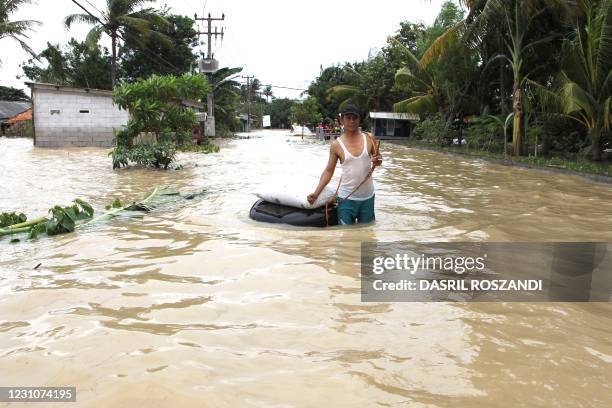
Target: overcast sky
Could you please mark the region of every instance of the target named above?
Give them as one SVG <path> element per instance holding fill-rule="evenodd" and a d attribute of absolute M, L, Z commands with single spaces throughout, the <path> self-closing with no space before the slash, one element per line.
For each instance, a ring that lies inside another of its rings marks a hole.
<path fill-rule="evenodd" d="M 444 0 L 263 0 L 259 1 L 239 0 L 174 0 L 151 2 L 159 7 L 167 4 L 175 13 L 192 16 L 196 13 L 201 16 L 210 12 L 214 17 L 226 13 L 225 21 L 217 22 L 219 29 L 223 26 L 226 33 L 224 40 L 213 41 L 213 51 L 222 66 L 242 66 L 244 75 L 254 75 L 265 84 L 304 88 L 319 74 L 320 68 L 345 62 L 361 61 L 367 58 L 370 48 L 383 48 L 387 37 L 398 29 L 400 21 L 406 20 L 432 23 Z M 29 43 L 36 52 L 43 51 L 47 42 L 64 44 L 72 37 L 82 41 L 90 27 L 77 23 L 68 31 L 64 29 L 63 19 L 66 15 L 82 11 L 70 0 L 39 0 L 33 4 L 23 6 L 10 20 L 33 19 L 43 23 L 31 33 Z M 24 88 L 25 77 L 17 80 L 16 76 L 23 74 L 18 65 L 29 58 L 14 41 L 2 38 L 0 45 L 2 64 L 0 68 L 0 85 Z M 91 5 L 103 10 L 107 0 L 77 0 L 95 14 L 99 14 Z M 273 93 L 278 97 L 299 97 L 300 92 L 275 88 Z M 200 47 L 206 51 L 206 43 Z M 102 45 L 110 43 L 105 39 Z"/>

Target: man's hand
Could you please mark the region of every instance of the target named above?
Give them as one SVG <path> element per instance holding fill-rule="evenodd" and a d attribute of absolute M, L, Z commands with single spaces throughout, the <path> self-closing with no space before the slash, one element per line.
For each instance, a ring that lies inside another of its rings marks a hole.
<path fill-rule="evenodd" d="M 382 164 L 382 157 L 379 153 L 378 155 L 372 157 L 372 164 L 374 167 L 381 166 Z"/>
<path fill-rule="evenodd" d="M 314 203 L 318 197 L 318 195 L 314 193 L 312 193 L 308 195 L 307 198 L 308 201 L 311 205 L 314 204 Z"/>

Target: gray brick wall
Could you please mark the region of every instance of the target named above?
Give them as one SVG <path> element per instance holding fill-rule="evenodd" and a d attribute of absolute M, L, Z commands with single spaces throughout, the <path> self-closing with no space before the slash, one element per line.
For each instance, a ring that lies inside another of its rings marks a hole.
<path fill-rule="evenodd" d="M 85 146 L 110 147 L 113 141 L 113 130 L 118 129 L 127 124 L 129 114 L 113 105 L 111 95 L 99 95 L 75 93 L 65 90 L 45 89 L 35 88 L 34 95 L 35 144 L 40 147 Z M 59 110 L 59 114 L 51 114 L 51 110 Z M 90 113 L 80 113 L 85 109 Z"/>

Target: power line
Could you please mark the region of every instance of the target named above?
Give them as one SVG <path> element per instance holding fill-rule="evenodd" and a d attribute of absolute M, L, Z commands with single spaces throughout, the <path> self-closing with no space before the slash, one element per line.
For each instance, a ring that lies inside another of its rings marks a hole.
<path fill-rule="evenodd" d="M 151 61 L 155 63 L 160 67 L 164 68 L 169 69 L 175 73 L 179 74 L 183 74 L 185 70 L 182 70 L 159 55 L 158 54 L 154 54 L 151 50 L 147 49 L 145 44 L 145 46 L 139 49 L 143 54 L 146 57 Z M 123 33 L 129 36 L 137 42 L 141 40 L 134 35 L 128 32 Z M 126 39 L 118 33 L 118 37 L 122 39 L 125 44 Z M 165 63 L 166 65 L 165 67 L 161 62 Z"/>
<path fill-rule="evenodd" d="M 260 84 L 264 87 L 269 86 L 273 88 L 286 89 L 300 91 L 308 91 L 308 89 L 291 87 L 282 86 L 278 85 L 268 84 Z M 242 82 L 240 83 L 244 84 L 244 82 Z"/>
<path fill-rule="evenodd" d="M 103 18 L 106 18 L 104 13 L 88 0 L 85 0 L 87 3 L 97 11 L 98 11 Z"/>
<path fill-rule="evenodd" d="M 270 86 L 273 88 L 287 89 L 291 90 L 302 91 L 308 91 L 308 89 L 298 88 L 288 87 L 276 85 L 267 84 L 264 86 Z"/>
<path fill-rule="evenodd" d="M 233 37 L 230 33 L 229 38 L 232 43 L 234 47 L 237 52 L 239 58 L 242 63 L 242 65 L 246 66 L 245 60 L 244 59 L 241 54 L 239 49 L 233 39 Z"/>
<path fill-rule="evenodd" d="M 153 62 L 157 64 L 161 67 L 163 67 L 158 59 L 167 64 L 168 66 L 163 68 L 167 68 L 169 67 L 177 73 L 182 75 L 183 71 L 169 62 L 159 55 L 155 55 L 152 57 L 149 55 L 153 55 L 150 51 L 143 47 L 141 50 L 145 56 Z M 89 15 L 95 19 L 105 28 L 109 31 L 109 28 L 107 24 L 101 21 L 98 17 L 94 15 L 76 0 L 72 0 L 73 4 L 74 3 L 83 10 Z M 126 40 L 118 30 L 116 34 L 122 41 L 126 42 Z M 126 35 L 132 36 L 132 34 L 128 32 L 125 32 Z M 133 39 L 140 40 L 134 36 L 133 35 Z M 90 4 L 89 1 L 85 0 Z"/>
<path fill-rule="evenodd" d="M 202 34 L 207 35 L 208 39 L 208 50 L 207 59 L 213 59 L 212 52 L 212 43 L 211 45 L 212 36 L 214 35 L 216 41 L 218 35 L 219 36 L 224 37 L 224 31 L 223 27 L 219 33 L 218 31 L 218 27 L 214 27 L 215 29 L 213 33 L 212 28 L 212 21 L 222 21 L 226 19 L 224 13 L 221 18 L 210 17 L 212 16 L 209 12 L 208 17 L 200 18 L 197 17 L 197 13 L 194 17 L 196 21 L 207 21 L 207 31 L 205 32 L 198 31 L 198 35 Z"/>

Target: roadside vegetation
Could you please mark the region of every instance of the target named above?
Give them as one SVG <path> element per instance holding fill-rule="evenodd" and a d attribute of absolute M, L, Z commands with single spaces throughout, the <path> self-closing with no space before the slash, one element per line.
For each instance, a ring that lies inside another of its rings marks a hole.
<path fill-rule="evenodd" d="M 144 167 L 167 168 L 175 159 L 177 149 L 183 147 L 187 149 L 192 142 L 193 129 L 198 124 L 195 112 L 184 105 L 184 101 L 195 99 L 206 92 L 209 85 L 201 75 L 186 74 L 180 77 L 153 75 L 144 80 L 123 84 L 115 88 L 113 100 L 116 105 L 130 113 L 130 118 L 126 127 L 115 135 L 115 147 L 111 152 L 113 168 L 127 166 L 131 163 Z"/>
<path fill-rule="evenodd" d="M 512 156 L 600 161 L 610 161 L 612 142 L 612 0 L 460 0 L 445 2 L 432 25 L 404 20 L 381 49 L 372 49 L 365 60 L 324 67 L 305 92 L 309 97 L 301 101 L 274 98 L 272 87 L 255 78 L 246 84 L 239 68 L 224 68 L 207 77 L 208 89 L 214 93 L 217 130 L 220 135 L 229 135 L 246 129 L 246 117 L 250 113 L 251 129 L 261 128 L 263 115 L 271 115 L 273 128 L 288 128 L 295 122 L 312 127 L 321 121 L 331 123 L 345 103 L 357 103 L 363 111 L 391 111 L 418 114 L 421 120 L 409 137 L 434 146 L 451 146 L 456 143 L 459 149 Z M 34 56 L 23 65 L 24 75 L 30 80 L 104 89 L 145 81 L 153 75 L 178 77 L 194 72 L 199 58 L 197 35 L 192 18 L 174 14 L 170 7 L 154 8 L 151 1 L 129 1 L 109 0 L 100 21 L 83 14 L 68 15 L 65 21 L 67 28 L 76 23 L 88 24 L 92 28 L 84 40 L 71 39 L 67 44 L 48 44 L 39 54 L 28 48 L 25 35 L 38 23 L 33 21 L 15 22 L 9 18 L 26 0 L 1 0 L 0 5 L 0 39 L 8 37 L 17 41 Z M 156 149 L 128 145 L 130 151 L 116 151 L 115 166 L 127 163 L 165 167 L 175 154 L 165 131 L 159 134 Z M 110 50 L 100 46 L 99 40 L 104 34 L 112 39 Z M 205 103 L 205 92 L 192 97 Z M 180 136 L 173 135 L 172 144 L 180 145 Z M 369 119 L 364 116 L 364 128 L 370 126 Z"/>
<path fill-rule="evenodd" d="M 392 111 L 418 114 L 421 118 L 410 137 L 412 143 L 486 155 L 523 157 L 531 163 L 569 167 L 581 171 L 608 174 L 608 167 L 588 162 L 610 161 L 612 109 L 612 0 L 582 0 L 578 1 L 548 0 L 476 1 L 462 0 L 460 5 L 447 0 L 432 26 L 404 20 L 382 49 L 372 53 L 364 62 L 346 63 L 325 68 L 309 87 L 309 94 L 316 98 L 319 112 L 325 117 L 334 117 L 344 103 L 358 103 L 364 111 Z M 365 117 L 365 128 L 370 125 Z"/>
<path fill-rule="evenodd" d="M 195 22 L 191 17 L 175 14 L 169 6 L 156 8 L 153 1 L 138 1 L 108 0 L 106 7 L 100 9 L 99 20 L 86 13 L 71 14 L 65 17 L 65 27 L 70 30 L 76 23 L 91 27 L 86 37 L 79 39 L 72 38 L 65 43 L 48 43 L 43 50 L 33 51 L 27 44 L 29 31 L 40 23 L 33 21 L 11 21 L 10 16 L 21 6 L 31 2 L 27 0 L 0 0 L 0 39 L 9 38 L 18 41 L 33 56 L 21 64 L 24 79 L 31 81 L 86 88 L 113 90 L 115 85 L 119 86 L 145 80 L 153 75 L 178 77 L 197 71 L 197 61 L 201 56 Z M 246 130 L 246 118 L 249 112 L 251 116 L 251 129 L 261 129 L 263 115 L 271 115 L 273 128 L 291 128 L 291 108 L 298 101 L 274 97 L 272 86 L 263 84 L 256 77 L 247 83 L 240 77 L 241 67 L 225 67 L 206 77 L 213 95 L 217 137 L 232 137 L 235 133 Z M 7 96 L 6 100 L 16 97 L 28 99 L 19 89 L 7 88 L 0 91 Z M 205 141 L 203 146 L 186 146 L 191 151 L 213 151 L 217 148 L 209 141 Z M 134 162 L 151 163 L 150 156 L 146 151 L 134 156 Z M 206 94 L 194 95 L 194 99 L 206 104 Z M 102 46 L 101 41 L 105 36 L 111 40 L 109 48 Z M 166 149 L 158 154 L 168 157 L 172 156 L 172 150 Z"/>

